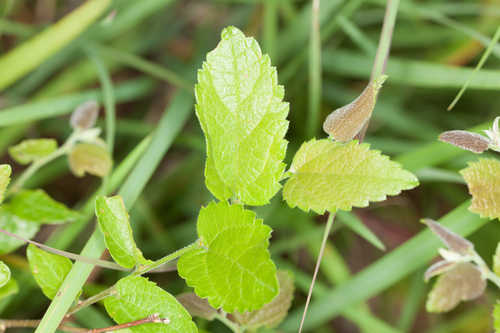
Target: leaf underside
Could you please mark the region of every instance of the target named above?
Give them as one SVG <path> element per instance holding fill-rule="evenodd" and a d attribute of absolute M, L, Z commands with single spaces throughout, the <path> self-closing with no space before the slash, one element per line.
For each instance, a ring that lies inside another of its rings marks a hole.
<path fill-rule="evenodd" d="M 254 212 L 245 209 L 239 205 L 230 205 L 226 202 L 212 203 L 201 209 L 198 219 L 198 234 L 203 243 L 203 247 L 188 252 L 179 259 L 178 266 L 179 275 L 185 279 L 188 285 L 192 286 L 199 297 L 208 299 L 209 303 L 215 308 L 220 308 L 229 313 L 237 310 L 241 312 L 256 310 L 268 303 L 278 294 L 279 288 L 276 273 L 276 268 L 270 257 L 268 250 L 271 228 L 263 224 L 261 219 L 256 219 Z"/>
<path fill-rule="evenodd" d="M 243 33 L 234 27 L 228 27 L 222 32 L 220 44 L 208 54 L 206 60 L 198 74 L 198 82 L 195 88 L 196 100 L 196 113 L 206 138 L 207 154 L 205 173 L 207 188 L 220 200 L 235 198 L 248 205 L 266 205 L 281 187 L 279 182 L 282 178 L 285 166 L 283 162 L 287 144 L 284 136 L 288 128 L 287 116 L 289 108 L 288 103 L 283 103 L 284 89 L 278 83 L 276 69 L 271 66 L 270 57 L 262 54 L 259 46 L 255 39 L 245 37 Z"/>
<path fill-rule="evenodd" d="M 369 150 L 369 144 L 359 144 L 355 141 L 344 144 L 327 139 L 317 140 L 313 139 L 304 143 L 294 157 L 290 170 L 292 175 L 286 183 L 283 192 L 284 198 L 291 207 L 298 207 L 305 211 L 312 210 L 321 215 L 326 211 L 334 212 L 339 209 L 348 211 L 355 207 L 367 207 L 370 201 L 384 201 L 387 195 L 398 195 L 402 190 L 411 189 L 418 185 L 418 181 L 413 174 L 403 169 L 398 163 L 390 161 L 388 157 L 375 150 Z"/>

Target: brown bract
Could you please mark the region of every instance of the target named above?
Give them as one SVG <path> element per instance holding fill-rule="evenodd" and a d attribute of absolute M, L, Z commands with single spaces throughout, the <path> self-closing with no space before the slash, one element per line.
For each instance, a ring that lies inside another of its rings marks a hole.
<path fill-rule="evenodd" d="M 481 153 L 487 150 L 490 144 L 490 140 L 476 133 L 460 130 L 453 130 L 451 131 L 447 131 L 443 133 L 439 136 L 439 140 L 444 142 L 449 143 L 463 149 L 476 153 Z"/>

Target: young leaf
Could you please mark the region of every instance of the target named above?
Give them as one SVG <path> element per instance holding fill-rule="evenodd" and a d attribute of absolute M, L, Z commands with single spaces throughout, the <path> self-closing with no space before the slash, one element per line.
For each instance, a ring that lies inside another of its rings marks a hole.
<path fill-rule="evenodd" d="M 218 313 L 217 310 L 210 306 L 207 300 L 199 297 L 196 294 L 191 292 L 187 292 L 179 295 L 175 298 L 184 306 L 193 317 L 198 317 L 203 318 L 209 320 L 213 320 Z"/>
<path fill-rule="evenodd" d="M 27 248 L 27 256 L 31 271 L 38 285 L 46 297 L 53 299 L 58 291 L 66 276 L 72 268 L 72 263 L 68 258 L 61 256 L 49 253 L 40 249 L 31 243 Z"/>
<path fill-rule="evenodd" d="M 203 244 L 202 248 L 192 250 L 181 257 L 178 262 L 178 274 L 185 279 L 189 285 L 195 288 L 196 294 L 202 298 L 207 298 L 210 304 L 215 308 L 220 308 L 229 313 L 237 310 L 241 312 L 256 310 L 268 303 L 278 294 L 279 290 L 275 266 L 268 251 L 269 239 L 272 229 L 264 224 L 261 219 L 256 219 L 255 213 L 249 210 L 245 210 L 241 205 L 230 205 L 226 202 L 212 203 L 201 209 L 197 223 L 198 234 Z"/>
<path fill-rule="evenodd" d="M 11 278 L 4 286 L 0 288 L 0 300 L 14 294 L 18 293 L 19 289 L 19 287 L 17 281 L 13 278 Z"/>
<path fill-rule="evenodd" d="M 298 207 L 305 211 L 312 210 L 322 215 L 326 210 L 334 212 L 338 209 L 350 211 L 353 207 L 366 207 L 370 201 L 380 201 L 385 200 L 386 196 L 399 194 L 403 190 L 413 188 L 418 185 L 418 180 L 413 174 L 402 169 L 399 164 L 390 160 L 378 151 L 369 150 L 369 144 L 359 144 L 355 141 L 344 144 L 327 139 L 319 140 L 314 139 L 304 143 L 294 157 L 290 170 L 292 175 L 286 183 L 283 192 L 284 198 L 291 207 Z"/>
<path fill-rule="evenodd" d="M 175 298 L 167 292 L 145 278 L 131 275 L 118 281 L 115 286 L 116 294 L 104 299 L 104 304 L 107 312 L 118 324 L 122 324 L 141 319 L 153 314 L 157 314 L 162 318 L 170 320 L 168 324 L 158 323 L 154 323 L 137 326 L 130 328 L 133 333 L 196 333 L 197 329 L 189 314 Z"/>
<path fill-rule="evenodd" d="M 69 162 L 70 168 L 74 175 L 81 177 L 88 173 L 100 177 L 104 177 L 110 172 L 112 165 L 112 160 L 108 151 L 100 145 L 88 143 L 81 143 L 74 147 L 69 154 Z"/>
<path fill-rule="evenodd" d="M 472 202 L 470 209 L 472 212 L 480 214 L 481 217 L 487 217 L 493 219 L 500 218 L 500 161 L 493 159 L 481 159 L 477 162 L 469 163 L 468 167 L 460 171 L 468 186 L 470 194 L 472 195 Z"/>
<path fill-rule="evenodd" d="M 0 165 L 0 203 L 2 203 L 4 198 L 4 194 L 7 188 L 10 181 L 11 172 L 11 168 L 9 165 L 5 164 L 4 165 Z"/>
<path fill-rule="evenodd" d="M 353 102 L 338 109 L 329 114 L 323 125 L 323 130 L 337 141 L 346 142 L 352 140 L 361 130 L 369 118 L 370 118 L 374 108 L 379 91 L 387 78 L 385 74 L 375 80 L 370 82 L 360 95 Z"/>
<path fill-rule="evenodd" d="M 8 205 L 3 205 L 0 209 L 0 229 L 6 230 L 10 232 L 20 236 L 24 238 L 31 239 L 37 232 L 39 230 L 40 224 L 35 222 L 24 220 L 12 214 L 8 209 Z M 9 236 L 3 233 L 0 233 L 0 254 L 3 254 L 11 252 L 15 250 L 25 243 L 24 242 L 15 238 Z"/>
<path fill-rule="evenodd" d="M 437 235 L 446 246 L 451 250 L 461 255 L 469 255 L 474 250 L 474 246 L 471 242 L 457 234 L 449 230 L 440 224 L 435 221 L 431 219 L 423 219 L 422 221 L 430 228 L 433 233 Z"/>
<path fill-rule="evenodd" d="M 479 269 L 474 265 L 470 263 L 457 263 L 455 267 L 441 275 L 438 279 L 428 297 L 426 305 L 427 311 L 432 312 L 446 312 L 451 310 L 462 301 L 472 300 L 482 295 L 486 287 L 486 281 L 483 277 Z"/>
<path fill-rule="evenodd" d="M 500 276 L 500 242 L 497 246 L 496 251 L 493 258 L 493 270 L 496 275 Z"/>
<path fill-rule="evenodd" d="M 252 331 L 264 326 L 271 328 L 275 327 L 285 318 L 292 303 L 294 291 L 295 290 L 293 278 L 291 274 L 285 271 L 278 271 L 278 277 L 280 288 L 279 295 L 270 302 L 260 309 L 252 312 L 241 313 L 237 312 L 233 314 L 234 317 L 237 322 Z"/>
<path fill-rule="evenodd" d="M 64 205 L 54 200 L 46 193 L 42 189 L 36 190 L 22 190 L 13 197 L 8 206 L 8 210 L 13 214 L 22 219 L 38 223 L 59 224 L 73 221 L 79 217 L 79 213 L 68 208 Z"/>
<path fill-rule="evenodd" d="M 286 150 L 287 142 L 284 137 L 288 127 L 287 117 L 289 106 L 283 102 L 284 90 L 278 83 L 276 69 L 271 66 L 270 57 L 262 54 L 258 44 L 253 38 L 248 38 L 235 27 L 227 27 L 221 34 L 221 40 L 217 47 L 207 55 L 207 59 L 198 73 L 198 83 L 195 88 L 197 104 L 196 113 L 206 138 L 207 156 L 205 173 L 207 187 L 218 199 L 225 200 L 234 197 L 249 205 L 262 205 L 268 203 L 280 188 L 280 184 L 285 166 L 283 162 Z"/>
<path fill-rule="evenodd" d="M 453 268 L 456 264 L 456 262 L 452 262 L 444 260 L 442 260 L 437 262 L 431 266 L 427 269 L 424 275 L 424 279 L 427 283 L 432 277 L 443 274 Z"/>
<path fill-rule="evenodd" d="M 99 108 L 98 103 L 94 100 L 89 101 L 85 102 L 78 106 L 73 112 L 70 119 L 70 124 L 73 129 L 78 130 L 83 130 L 92 128 L 95 124 L 98 116 Z"/>
<path fill-rule="evenodd" d="M 476 133 L 460 130 L 453 130 L 442 133 L 439 137 L 439 140 L 444 142 L 449 143 L 463 149 L 468 150 L 475 153 L 481 153 L 487 150 L 490 144 L 490 140 Z"/>
<path fill-rule="evenodd" d="M 29 139 L 25 140 L 18 144 L 9 148 L 9 153 L 12 158 L 17 162 L 21 164 L 28 164 L 35 161 L 45 157 L 51 154 L 57 149 L 58 145 L 56 140 L 52 139 Z"/>
<path fill-rule="evenodd" d="M 106 245 L 113 259 L 120 265 L 126 268 L 132 268 L 139 264 L 146 264 L 148 261 L 144 258 L 142 253 L 136 245 L 133 236 L 129 220 L 129 216 L 121 196 L 107 197 L 99 196 L 96 200 L 95 208 L 99 226 L 104 236 Z"/>
<path fill-rule="evenodd" d="M 5 286 L 9 281 L 11 277 L 11 272 L 8 266 L 2 261 L 0 261 L 0 288 Z"/>

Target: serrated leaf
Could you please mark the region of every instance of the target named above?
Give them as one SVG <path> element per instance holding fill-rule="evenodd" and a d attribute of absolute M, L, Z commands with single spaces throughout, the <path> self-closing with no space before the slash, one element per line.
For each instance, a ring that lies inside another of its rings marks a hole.
<path fill-rule="evenodd" d="M 70 119 L 70 124 L 73 129 L 78 130 L 83 130 L 91 128 L 95 125 L 99 111 L 99 107 L 98 103 L 94 100 L 90 100 L 79 105 L 73 112 Z"/>
<path fill-rule="evenodd" d="M 27 256 L 32 274 L 45 296 L 50 299 L 54 298 L 67 275 L 72 267 L 72 262 L 68 258 L 50 253 L 40 249 L 31 243 L 27 248 Z"/>
<path fill-rule="evenodd" d="M 474 251 L 474 246 L 471 242 L 459 235 L 453 232 L 442 225 L 431 219 L 423 219 L 422 221 L 429 227 L 434 234 L 438 236 L 445 245 L 451 250 L 461 255 L 469 255 Z"/>
<path fill-rule="evenodd" d="M 40 223 L 53 224 L 59 224 L 76 220 L 80 215 L 79 213 L 68 208 L 63 204 L 56 201 L 49 196 L 45 191 L 40 189 L 36 190 L 22 190 L 13 197 L 8 206 L 8 210 L 13 214 L 24 220 Z"/>
<path fill-rule="evenodd" d="M 178 262 L 178 272 L 195 290 L 196 294 L 202 298 L 207 298 L 210 304 L 215 308 L 220 308 L 229 313 L 237 310 L 241 312 L 256 310 L 268 303 L 278 294 L 279 290 L 275 266 L 268 251 L 269 239 L 272 230 L 256 217 L 255 212 L 245 209 L 240 205 L 230 205 L 226 202 L 212 203 L 201 209 L 197 223 L 198 235 L 203 244 L 202 248 L 192 250 L 181 257 Z"/>
<path fill-rule="evenodd" d="M 451 131 L 447 131 L 439 135 L 439 140 L 456 146 L 463 149 L 479 154 L 487 150 L 490 144 L 490 140 L 476 133 L 460 130 L 453 130 Z"/>
<path fill-rule="evenodd" d="M 31 239 L 37 232 L 39 230 L 40 224 L 35 222 L 29 221 L 22 219 L 17 216 L 13 215 L 8 209 L 8 205 L 3 205 L 0 209 L 0 229 L 5 230 L 20 236 L 27 239 Z M 25 243 L 18 239 L 9 236 L 3 233 L 0 233 L 0 254 L 3 254 L 11 252 L 15 250 Z"/>
<path fill-rule="evenodd" d="M 8 266 L 2 261 L 0 261 L 0 288 L 6 285 L 9 281 L 11 277 L 11 272 Z"/>
<path fill-rule="evenodd" d="M 100 145 L 89 143 L 82 143 L 76 145 L 69 154 L 69 162 L 70 168 L 73 174 L 79 177 L 81 177 L 88 173 L 95 176 L 103 177 L 109 174 L 112 166 L 112 160 L 108 150 Z"/>
<path fill-rule="evenodd" d="M 284 90 L 278 83 L 276 69 L 271 66 L 270 58 L 266 55 L 262 55 L 259 45 L 253 38 L 247 38 L 241 31 L 234 27 L 228 27 L 221 33 L 221 40 L 217 47 L 207 55 L 206 61 L 198 74 L 198 83 L 195 88 L 197 104 L 196 113 L 205 135 L 207 148 L 207 157 L 205 173 L 207 187 L 218 199 L 223 200 L 235 197 L 245 204 L 254 205 L 267 204 L 280 188 L 280 184 L 285 166 L 283 162 L 285 155 L 287 143 L 284 137 L 288 127 L 287 117 L 289 106 L 283 102 Z"/>
<path fill-rule="evenodd" d="M 496 275 L 500 276 L 500 242 L 497 246 L 496 251 L 493 257 L 493 270 Z"/>
<path fill-rule="evenodd" d="M 35 161 L 45 157 L 57 150 L 58 145 L 56 140 L 52 139 L 27 139 L 16 145 L 9 148 L 9 153 L 12 158 L 17 162 L 21 164 L 28 164 Z"/>
<path fill-rule="evenodd" d="M 500 161 L 491 158 L 489 159 L 481 159 L 477 162 L 469 163 L 468 167 L 460 171 L 468 186 L 470 194 L 472 195 L 472 203 L 470 207 L 471 211 L 478 214 L 482 217 L 487 217 L 493 219 L 500 218 Z"/>
<path fill-rule="evenodd" d="M 9 165 L 3 164 L 5 165 L 0 165 L 0 203 L 2 203 L 4 198 L 4 195 L 10 181 L 11 172 L 11 168 Z"/>
<path fill-rule="evenodd" d="M 403 190 L 414 188 L 418 185 L 418 180 L 413 174 L 403 169 L 398 163 L 390 161 L 388 157 L 375 150 L 369 150 L 369 144 L 359 144 L 355 141 L 344 144 L 327 139 L 317 140 L 313 139 L 304 143 L 294 157 L 290 170 L 292 174 L 286 183 L 283 192 L 284 198 L 292 208 L 297 206 L 305 211 L 312 210 L 322 215 L 325 211 L 334 212 L 338 209 L 349 211 L 354 207 L 367 207 L 370 201 L 384 201 L 387 195 L 397 195 Z"/>
<path fill-rule="evenodd" d="M 237 312 L 233 314 L 236 321 L 240 324 L 251 330 L 256 330 L 261 327 L 265 326 L 269 328 L 275 327 L 285 318 L 292 303 L 294 291 L 294 283 L 292 275 L 288 272 L 284 271 L 278 271 L 278 277 L 280 289 L 279 295 L 270 302 L 260 309 L 252 312 L 241 313 Z"/>
<path fill-rule="evenodd" d="M 104 303 L 107 313 L 119 324 L 126 323 L 145 318 L 153 314 L 157 314 L 162 318 L 170 320 L 170 324 L 154 323 L 131 327 L 130 330 L 135 333 L 196 333 L 197 329 L 189 314 L 175 298 L 170 294 L 145 278 L 131 275 L 118 281 L 115 286 L 116 294 L 104 299 Z"/>
<path fill-rule="evenodd" d="M 18 293 L 19 289 L 19 287 L 17 282 L 15 279 L 11 278 L 3 287 L 0 287 L 0 300 L 14 294 Z"/>
<path fill-rule="evenodd" d="M 96 200 L 95 208 L 99 226 L 104 236 L 106 245 L 113 259 L 120 265 L 126 268 L 132 268 L 137 265 L 144 264 L 148 262 L 144 257 L 140 249 L 136 246 L 129 220 L 129 216 L 124 204 L 123 199 L 119 196 L 109 197 L 99 196 Z"/>
<path fill-rule="evenodd" d="M 352 140 L 361 130 L 370 117 L 375 107 L 377 96 L 383 84 L 387 78 L 386 74 L 381 76 L 374 80 L 369 82 L 368 84 L 361 94 L 352 102 L 334 111 L 328 115 L 323 124 L 323 130 L 331 137 L 337 141 L 346 142 Z"/>
<path fill-rule="evenodd" d="M 450 270 L 441 275 L 436 282 L 428 296 L 426 306 L 428 312 L 446 312 L 451 310 L 455 307 L 462 301 L 472 300 L 482 295 L 486 287 L 486 281 L 483 277 L 479 269 L 474 265 L 470 263 L 458 263 Z"/>
<path fill-rule="evenodd" d="M 218 313 L 217 310 L 210 306 L 207 300 L 201 298 L 192 292 L 188 292 L 176 296 L 177 299 L 188 311 L 193 317 L 198 317 L 203 318 L 209 320 L 213 320 Z"/>

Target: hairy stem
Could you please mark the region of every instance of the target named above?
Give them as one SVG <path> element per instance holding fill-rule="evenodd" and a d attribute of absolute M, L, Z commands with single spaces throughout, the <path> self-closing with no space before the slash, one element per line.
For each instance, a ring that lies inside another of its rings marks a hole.
<path fill-rule="evenodd" d="M 298 332 L 301 333 L 305 320 L 307 313 L 308 307 L 311 299 L 312 293 L 317 276 L 326 245 L 335 217 L 335 213 L 330 212 L 328 218 L 325 228 L 319 254 L 316 263 L 311 283 L 309 289 L 303 313 Z"/>

